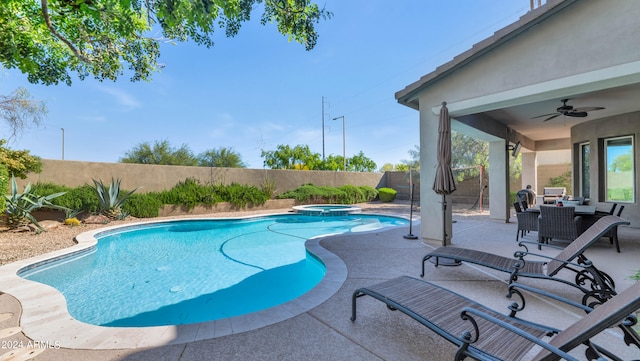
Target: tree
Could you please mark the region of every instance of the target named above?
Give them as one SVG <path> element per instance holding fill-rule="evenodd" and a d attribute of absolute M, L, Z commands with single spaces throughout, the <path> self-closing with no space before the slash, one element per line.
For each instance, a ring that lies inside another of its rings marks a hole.
<path fill-rule="evenodd" d="M 457 180 L 461 181 L 468 177 L 477 177 L 479 174 L 479 166 L 481 166 L 485 169 L 488 169 L 488 143 L 462 134 L 458 132 L 452 131 L 452 169 L 463 169 L 463 171 L 457 173 Z"/>
<path fill-rule="evenodd" d="M 5 145 L 7 141 L 3 139 L 0 139 L 0 164 L 4 164 L 9 175 L 25 179 L 28 173 L 32 172 L 37 173 L 41 172 L 42 167 L 42 163 L 39 157 L 31 155 L 29 150 L 12 150 L 6 147 Z"/>
<path fill-rule="evenodd" d="M 353 156 L 347 160 L 347 171 L 366 172 L 371 172 L 375 170 L 377 166 L 374 161 L 366 157 L 361 150 L 358 154 Z"/>
<path fill-rule="evenodd" d="M 613 159 L 609 166 L 609 172 L 628 172 L 633 170 L 633 160 L 632 151 L 630 148 L 629 151 L 625 153 L 620 155 Z"/>
<path fill-rule="evenodd" d="M 261 150 L 261 157 L 264 158 L 264 165 L 272 169 L 283 169 L 312 170 L 317 169 L 317 166 L 321 164 L 320 155 L 317 153 L 312 153 L 307 145 L 297 145 L 293 148 L 287 145 L 278 145 L 276 150 L 272 151 Z"/>
<path fill-rule="evenodd" d="M 184 144 L 178 149 L 173 148 L 167 140 L 156 141 L 152 147 L 148 142 L 144 142 L 136 146 L 130 151 L 126 152 L 124 157 L 119 160 L 120 162 L 125 163 L 150 164 L 169 165 L 197 166 L 198 160 L 193 154 L 186 144 Z"/>
<path fill-rule="evenodd" d="M 220 147 L 222 148 L 208 150 L 198 155 L 198 166 L 216 167 L 239 168 L 246 168 L 246 164 L 242 162 L 240 155 L 234 152 L 232 148 L 228 148 Z"/>
<path fill-rule="evenodd" d="M 275 23 L 279 32 L 310 50 L 316 45 L 318 36 L 314 26 L 322 19 L 328 19 L 333 15 L 309 0 L 86 0 L 3 0 L 0 9 L 0 64 L 9 69 L 16 68 L 27 75 L 30 82 L 51 85 L 61 82 L 71 85 L 71 73 L 75 73 L 82 79 L 90 75 L 100 80 L 108 79 L 115 80 L 124 73 L 125 66 L 130 70 L 132 81 L 149 80 L 152 73 L 162 67 L 158 62 L 161 42 L 190 41 L 209 47 L 214 45 L 213 37 L 216 27 L 222 29 L 227 37 L 235 36 L 243 23 L 250 20 L 252 11 L 263 3 L 262 24 Z M 162 37 L 152 37 L 156 31 L 162 32 Z"/>
<path fill-rule="evenodd" d="M 11 131 L 10 139 L 15 137 L 31 124 L 39 125 L 47 112 L 44 102 L 33 99 L 26 88 L 20 87 L 9 95 L 0 95 L 0 120 L 4 121 L 8 124 Z"/>

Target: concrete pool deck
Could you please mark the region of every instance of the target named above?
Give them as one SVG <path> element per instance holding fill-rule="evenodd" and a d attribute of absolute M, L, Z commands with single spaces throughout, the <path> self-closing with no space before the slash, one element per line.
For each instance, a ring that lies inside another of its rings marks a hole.
<path fill-rule="evenodd" d="M 418 323 L 398 312 L 390 312 L 382 303 L 366 297 L 358 300 L 358 319 L 354 324 L 349 320 L 351 313 L 351 294 L 357 288 L 402 275 L 419 276 L 422 255 L 438 245 L 402 238 L 409 230 L 404 228 L 364 234 L 332 236 L 320 241 L 320 245 L 343 261 L 348 272 L 345 281 L 335 294 L 312 308 L 296 316 L 258 329 L 205 340 L 134 349 L 93 350 L 81 345 L 73 349 L 55 347 L 55 339 L 30 339 L 22 332 L 0 339 L 7 346 L 40 342 L 43 347 L 47 340 L 51 345 L 33 359 L 38 360 L 296 360 L 305 359 L 328 360 L 452 360 L 455 353 L 454 347 Z M 436 268 L 428 265 L 425 279 L 467 296 L 499 311 L 506 311 L 506 307 L 511 301 L 504 297 L 506 289 L 505 274 L 469 265 Z M 515 242 L 516 222 L 506 223 L 489 219 L 485 216 L 455 215 L 453 246 L 476 248 L 509 256 L 517 249 Z M 634 282 L 629 278 L 640 266 L 640 230 L 621 226 L 619 231 L 622 253 L 618 253 L 604 238 L 586 252 L 599 268 L 608 273 L 616 280 L 618 290 L 623 290 Z M 539 299 L 529 298 L 524 316 L 561 328 L 582 315 L 578 312 Z M 21 304 L 8 294 L 0 294 L 0 314 L 13 314 L 9 319 L 3 320 L 0 316 L 0 330 L 20 325 Z M 625 346 L 615 329 L 598 336 L 600 343 L 613 346 L 624 359 L 640 358 L 640 349 Z M 579 291 L 556 282 L 526 279 L 521 282 L 575 299 L 581 298 Z M 401 204 L 396 207 L 374 207 L 364 210 L 382 213 L 398 213 L 408 216 L 408 207 Z M 179 333 L 159 343 L 176 342 L 187 335 Z M 12 351 L 9 347 L 0 348 L 0 358 Z M 419 234 L 419 225 L 414 224 L 413 234 Z M 524 238 L 535 240 L 534 233 Z M 584 358 L 579 349 L 575 356 Z M 89 336 L 76 333 L 77 338 Z M 65 330 L 72 335 L 74 330 Z"/>

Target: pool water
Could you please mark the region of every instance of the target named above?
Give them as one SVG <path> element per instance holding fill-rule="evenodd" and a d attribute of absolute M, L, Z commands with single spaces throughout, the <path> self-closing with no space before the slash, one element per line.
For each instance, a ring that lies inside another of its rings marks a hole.
<path fill-rule="evenodd" d="M 322 235 L 352 232 L 361 232 L 408 224 L 407 220 L 394 217 L 359 215 L 328 217 L 296 215 L 280 215 L 245 219 L 188 220 L 164 222 L 118 228 L 96 234 L 98 242 L 94 249 L 76 256 L 22 272 L 21 277 L 53 286 L 64 295 L 69 312 L 74 318 L 87 323 L 101 326 L 136 327 L 188 324 L 216 320 L 260 311 L 295 299 L 308 291 L 321 281 L 325 273 L 325 268 L 321 261 L 305 250 L 304 243 L 307 239 Z"/>

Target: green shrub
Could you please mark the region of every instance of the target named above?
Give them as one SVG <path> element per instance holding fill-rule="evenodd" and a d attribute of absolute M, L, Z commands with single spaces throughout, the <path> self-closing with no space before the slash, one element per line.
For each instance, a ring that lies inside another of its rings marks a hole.
<path fill-rule="evenodd" d="M 397 192 L 397 191 L 391 188 L 380 188 L 379 190 L 378 188 L 378 193 L 380 201 L 385 202 L 393 202 L 395 199 Z"/>
<path fill-rule="evenodd" d="M 378 190 L 372 187 L 368 186 L 361 186 L 360 188 L 363 192 L 365 197 L 363 202 L 367 202 L 375 200 L 378 195 Z"/>
<path fill-rule="evenodd" d="M 51 183 L 38 183 L 33 186 L 34 193 L 44 196 L 61 192 L 66 192 L 65 194 L 52 200 L 53 204 L 79 212 L 84 211 L 88 213 L 96 213 L 98 210 L 100 205 L 98 197 L 93 187 L 86 185 L 74 188 L 58 185 Z"/>
<path fill-rule="evenodd" d="M 223 200 L 216 195 L 212 186 L 205 186 L 200 184 L 199 181 L 193 178 L 187 178 L 184 182 L 180 182 L 171 189 L 167 191 L 160 192 L 158 195 L 160 201 L 164 204 L 168 204 L 184 206 L 188 208 L 192 208 L 198 205 L 212 205 Z"/>
<path fill-rule="evenodd" d="M 265 192 L 254 186 L 242 185 L 233 182 L 231 185 L 224 185 L 212 186 L 212 188 L 219 198 L 236 206 L 241 208 L 246 206 L 247 204 L 260 205 L 264 204 L 269 198 Z"/>
<path fill-rule="evenodd" d="M 127 202 L 122 205 L 122 210 L 134 217 L 141 218 L 150 218 L 159 216 L 159 212 L 163 204 L 160 200 L 157 193 L 147 193 L 143 194 L 133 194 L 128 198 Z"/>
<path fill-rule="evenodd" d="M 9 188 L 9 176 L 8 171 L 5 165 L 1 164 L 0 165 L 0 190 L 2 191 L 2 195 L 8 194 Z M 3 213 L 6 207 L 4 200 L 3 202 L 0 202 L 0 213 Z"/>
<path fill-rule="evenodd" d="M 337 204 L 351 204 L 364 202 L 372 200 L 376 197 L 378 192 L 374 188 L 366 186 L 360 186 L 346 185 L 338 188 L 332 187 L 320 187 L 310 184 L 306 184 L 296 189 L 284 193 L 278 196 L 279 199 L 294 199 L 297 203 L 306 204 L 320 203 Z"/>

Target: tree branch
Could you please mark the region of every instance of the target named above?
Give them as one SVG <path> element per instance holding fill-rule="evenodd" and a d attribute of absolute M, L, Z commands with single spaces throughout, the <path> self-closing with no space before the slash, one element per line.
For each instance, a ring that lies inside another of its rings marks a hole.
<path fill-rule="evenodd" d="M 52 24 L 51 20 L 48 13 L 48 5 L 47 0 L 40 0 L 42 13 L 45 23 L 49 30 L 54 36 L 67 45 L 67 46 L 74 54 L 78 58 L 85 62 L 90 62 L 88 58 L 83 55 L 70 41 L 56 31 Z"/>

